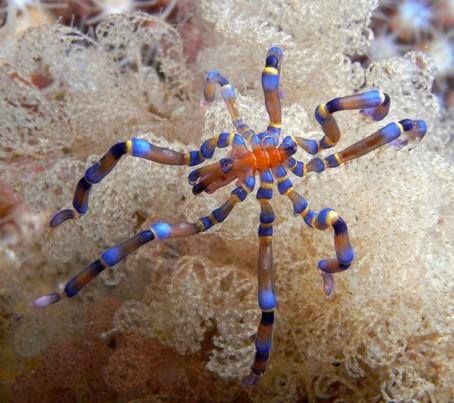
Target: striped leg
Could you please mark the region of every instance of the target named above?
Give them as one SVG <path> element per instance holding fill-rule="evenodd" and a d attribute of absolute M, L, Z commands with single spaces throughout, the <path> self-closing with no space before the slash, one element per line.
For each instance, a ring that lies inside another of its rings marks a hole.
<path fill-rule="evenodd" d="M 237 187 L 231 193 L 230 197 L 223 205 L 216 209 L 208 216 L 200 218 L 196 223 L 184 222 L 173 224 L 165 222 L 159 222 L 151 224 L 149 229 L 141 232 L 122 243 L 108 249 L 102 253 L 99 259 L 91 263 L 68 281 L 62 293 L 55 292 L 38 298 L 33 302 L 33 306 L 37 308 L 42 308 L 57 302 L 65 297 L 70 298 L 74 296 L 86 285 L 107 267 L 112 267 L 143 245 L 153 240 L 163 240 L 171 238 L 184 237 L 190 236 L 207 230 L 216 224 L 224 221 L 228 216 L 238 202 L 242 202 L 247 197 L 248 191 L 241 187 Z"/>
<path fill-rule="evenodd" d="M 221 85 L 221 93 L 230 115 L 235 128 L 244 138 L 249 139 L 254 132 L 248 125 L 244 123 L 238 110 L 236 103 L 236 99 L 234 87 L 229 82 L 229 81 L 216 70 L 212 70 L 207 75 L 203 92 L 204 96 L 204 100 L 206 104 L 210 104 L 214 101 L 216 90 L 216 85 Z"/>
<path fill-rule="evenodd" d="M 273 231 L 274 213 L 269 200 L 272 196 L 272 189 L 262 186 L 266 183 L 262 183 L 257 195 L 261 205 L 260 224 L 258 231 L 260 241 L 259 245 L 258 268 L 258 302 L 262 313 L 255 340 L 256 352 L 255 358 L 250 373 L 243 381 L 246 385 L 253 385 L 257 383 L 265 371 L 272 345 L 272 337 L 274 317 L 274 310 L 277 304 L 276 293 L 274 287 L 272 240 Z M 271 192 L 260 193 L 260 189 L 266 189 Z"/>
<path fill-rule="evenodd" d="M 134 138 L 126 142 L 117 143 L 96 163 L 85 171 L 84 177 L 80 179 L 77 185 L 73 201 L 73 205 L 74 209 L 65 209 L 60 211 L 54 215 L 50 222 L 50 227 L 55 227 L 67 220 L 75 218 L 79 215 L 85 214 L 88 210 L 89 194 L 93 184 L 99 183 L 111 172 L 123 155 L 128 154 L 133 156 L 168 165 L 186 165 L 193 166 L 201 163 L 210 156 L 206 154 L 209 149 L 205 144 L 212 142 L 212 139 L 207 140 L 202 146 L 200 150 L 187 152 L 188 153 L 177 152 L 166 148 L 162 148 L 151 144 L 143 139 Z"/>
<path fill-rule="evenodd" d="M 360 112 L 371 117 L 375 120 L 382 120 L 388 113 L 390 106 L 390 97 L 377 89 L 349 96 L 331 99 L 328 103 L 319 105 L 315 111 L 315 117 L 324 132 L 323 138 L 319 141 L 297 137 L 295 139 L 302 148 L 309 153 L 315 155 L 322 149 L 330 148 L 337 144 L 341 134 L 336 121 L 333 115 L 335 112 L 347 110 L 356 110 L 360 109 Z"/>
<path fill-rule="evenodd" d="M 334 289 L 334 283 L 333 274 L 348 269 L 354 258 L 354 251 L 350 243 L 347 226 L 341 217 L 332 209 L 324 209 L 317 213 L 309 209 L 307 200 L 291 188 L 286 194 L 292 202 L 294 213 L 301 216 L 307 225 L 320 230 L 324 230 L 332 227 L 334 231 L 334 242 L 336 254 L 336 258 L 332 259 L 324 259 L 319 261 L 318 268 L 323 279 L 324 283 L 324 290 L 326 295 L 330 295 Z"/>
<path fill-rule="evenodd" d="M 325 169 L 325 162 L 318 157 L 314 158 L 305 164 L 301 161 L 297 160 L 291 156 L 287 161 L 287 166 L 291 172 L 297 176 L 302 177 L 306 174 L 311 172 L 322 173 Z"/>
<path fill-rule="evenodd" d="M 233 148 L 229 155 L 233 158 L 223 158 L 218 162 L 208 165 L 203 166 L 191 172 L 188 177 L 189 184 L 193 185 L 193 194 L 198 195 L 203 192 L 212 193 L 216 191 L 220 187 L 224 186 L 238 178 L 242 179 L 248 176 L 244 171 L 249 171 L 248 166 L 242 163 L 240 159 L 234 159 L 238 155 L 243 155 L 249 151 L 242 136 L 238 134 L 223 132 L 218 137 L 206 141 L 201 148 L 203 156 L 212 156 L 214 152 L 215 147 L 222 148 L 230 146 Z"/>
<path fill-rule="evenodd" d="M 327 167 L 335 167 L 366 154 L 385 144 L 395 141 L 403 133 L 408 138 L 401 142 L 404 144 L 410 140 L 421 140 L 424 136 L 427 130 L 427 127 L 425 122 L 421 120 L 413 120 L 405 119 L 395 123 L 391 123 L 387 125 L 371 135 L 355 143 L 344 150 L 334 154 L 330 155 L 324 160 Z"/>
<path fill-rule="evenodd" d="M 268 126 L 267 131 L 278 140 L 281 128 L 282 113 L 281 109 L 279 88 L 280 70 L 283 53 L 282 49 L 278 47 L 273 47 L 268 50 L 266 57 L 266 65 L 262 74 L 262 86 L 264 93 L 266 107 L 270 120 Z"/>

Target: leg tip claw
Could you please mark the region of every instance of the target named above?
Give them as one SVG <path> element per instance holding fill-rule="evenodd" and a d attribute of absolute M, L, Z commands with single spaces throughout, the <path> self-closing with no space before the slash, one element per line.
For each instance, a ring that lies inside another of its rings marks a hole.
<path fill-rule="evenodd" d="M 257 384 L 259 382 L 260 376 L 252 372 L 242 380 L 242 383 L 247 386 L 253 386 Z"/>
<path fill-rule="evenodd" d="M 66 209 L 60 211 L 53 216 L 49 223 L 50 228 L 54 228 L 58 226 L 68 219 L 73 219 L 77 216 L 76 215 L 75 211 L 71 209 Z"/>
<path fill-rule="evenodd" d="M 323 280 L 323 288 L 326 296 L 331 296 L 334 290 L 334 279 L 332 274 L 323 272 L 324 271 L 320 271 L 321 276 Z"/>
<path fill-rule="evenodd" d="M 61 295 L 58 293 L 54 293 L 43 296 L 42 296 L 33 301 L 32 306 L 35 308 L 44 308 L 59 301 L 61 299 Z"/>

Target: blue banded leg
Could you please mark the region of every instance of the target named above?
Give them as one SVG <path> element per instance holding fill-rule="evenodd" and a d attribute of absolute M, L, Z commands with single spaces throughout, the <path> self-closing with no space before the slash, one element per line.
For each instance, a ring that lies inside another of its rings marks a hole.
<path fill-rule="evenodd" d="M 324 160 L 327 167 L 335 167 L 354 159 L 362 156 L 376 149 L 381 146 L 397 140 L 403 133 L 408 138 L 402 142 L 404 143 L 409 139 L 415 139 L 420 141 L 424 136 L 427 130 L 426 123 L 422 120 L 415 120 L 405 119 L 395 123 L 391 123 L 380 129 L 371 135 L 357 142 L 343 150 L 337 153 L 330 155 Z"/>
<path fill-rule="evenodd" d="M 205 102 L 210 105 L 214 100 L 216 91 L 216 87 L 218 84 L 221 88 L 221 93 L 236 130 L 244 137 L 248 139 L 254 132 L 248 125 L 244 123 L 238 110 L 236 103 L 235 89 L 224 76 L 223 76 L 216 70 L 212 70 L 207 75 L 203 93 Z"/>
<path fill-rule="evenodd" d="M 235 150 L 242 152 L 248 152 L 244 138 L 240 135 L 232 132 L 222 132 L 219 136 L 211 138 L 203 143 L 200 150 L 204 158 L 211 158 L 213 155 L 216 148 L 222 148 L 231 147 Z"/>
<path fill-rule="evenodd" d="M 265 372 L 272 345 L 272 338 L 274 318 L 274 313 L 277 303 L 276 293 L 274 287 L 273 258 L 272 246 L 273 224 L 275 216 L 274 212 L 268 199 L 258 197 L 261 205 L 260 224 L 258 231 L 259 239 L 258 274 L 258 302 L 262 313 L 255 340 L 256 352 L 255 358 L 250 373 L 243 381 L 246 385 L 252 385 L 256 384 Z"/>
<path fill-rule="evenodd" d="M 348 269 L 354 258 L 354 251 L 350 243 L 347 226 L 341 217 L 332 209 L 324 209 L 317 213 L 309 209 L 307 200 L 301 195 L 292 189 L 286 194 L 292 202 L 294 214 L 302 217 L 307 225 L 320 230 L 324 230 L 332 227 L 334 231 L 334 240 L 336 255 L 336 259 L 324 259 L 318 262 L 318 268 L 323 279 L 324 283 L 324 291 L 328 296 L 333 292 L 334 284 L 333 274 Z"/>
<path fill-rule="evenodd" d="M 319 146 L 319 142 L 315 140 L 311 139 L 307 139 L 302 137 L 294 137 L 295 140 L 298 146 L 302 148 L 303 150 L 312 155 L 316 154 L 320 151 Z"/>
<path fill-rule="evenodd" d="M 262 86 L 264 93 L 266 107 L 269 117 L 269 122 L 267 130 L 268 133 L 278 139 L 281 129 L 282 112 L 281 109 L 279 87 L 280 75 L 280 71 L 283 54 L 283 50 L 279 47 L 272 47 L 267 52 L 265 64 L 265 67 L 262 73 Z"/>
<path fill-rule="evenodd" d="M 287 166 L 291 172 L 297 176 L 302 177 L 308 173 L 312 172 L 319 173 L 323 172 L 326 167 L 326 162 L 318 157 L 314 158 L 305 164 L 302 162 L 291 157 L 287 161 Z"/>
<path fill-rule="evenodd" d="M 306 207 L 306 211 L 301 214 L 306 224 L 311 227 L 320 230 L 324 230 L 331 227 L 334 231 L 334 242 L 336 258 L 319 260 L 318 267 L 324 283 L 324 291 L 327 296 L 331 295 L 334 289 L 334 281 L 333 274 L 347 270 L 354 258 L 354 251 L 350 243 L 347 226 L 343 219 L 333 209 L 327 208 L 322 210 L 318 213 Z"/>
<path fill-rule="evenodd" d="M 315 111 L 315 117 L 324 132 L 324 137 L 318 142 L 318 149 L 325 149 L 333 147 L 339 140 L 341 134 L 338 126 L 333 114 L 339 111 L 360 109 L 361 112 L 371 117 L 375 120 L 382 120 L 388 113 L 390 105 L 390 97 L 377 89 L 349 96 L 339 98 L 335 98 L 327 103 L 319 105 Z M 313 144 L 309 141 L 309 149 L 313 149 Z"/>
<path fill-rule="evenodd" d="M 208 216 L 202 217 L 195 223 L 183 222 L 172 224 L 165 222 L 157 222 L 150 225 L 149 229 L 141 232 L 122 243 L 112 247 L 103 252 L 100 258 L 90 264 L 70 279 L 66 285 L 62 293 L 52 293 L 38 298 L 33 302 L 33 306 L 37 308 L 42 308 L 55 303 L 66 297 L 70 298 L 75 296 L 86 285 L 107 267 L 112 267 L 145 244 L 153 240 L 163 240 L 173 238 L 190 236 L 207 230 L 216 224 L 224 221 L 237 203 L 243 201 L 247 196 L 248 192 L 253 190 L 244 186 L 235 188 L 231 193 L 229 198 L 223 205 L 216 209 Z M 253 189 L 253 184 L 249 179 L 248 183 Z"/>
<path fill-rule="evenodd" d="M 214 225 L 222 222 L 226 219 L 237 203 L 244 201 L 249 193 L 254 190 L 255 182 L 255 178 L 252 176 L 250 176 L 245 178 L 244 182 L 233 190 L 228 200 L 222 205 L 218 208 L 212 211 L 210 215 L 203 217 L 199 219 L 199 223 L 200 231 L 203 232 L 209 229 Z"/>
<path fill-rule="evenodd" d="M 271 170 L 265 170 L 260 173 L 260 186 L 257 192 L 257 199 L 260 200 L 265 199 L 269 200 L 272 199 L 273 193 L 273 185 L 274 181 L 273 176 Z"/>
<path fill-rule="evenodd" d="M 94 261 L 70 279 L 66 285 L 62 293 L 53 293 L 37 298 L 33 303 L 34 308 L 43 308 L 55 303 L 66 297 L 70 298 L 76 295 L 79 291 L 99 274 L 107 267 L 114 265 L 144 244 L 153 240 L 156 236 L 154 231 L 152 229 L 143 231 L 126 241 L 105 251 L 98 260 Z"/>
<path fill-rule="evenodd" d="M 195 165 L 204 161 L 204 158 L 200 151 L 193 151 L 186 153 L 178 152 L 153 145 L 145 140 L 137 138 L 134 138 L 129 141 L 118 143 L 111 147 L 107 153 L 96 163 L 86 170 L 84 177 L 79 180 L 75 192 L 73 200 L 73 209 L 69 209 L 61 210 L 53 216 L 50 222 L 50 227 L 55 227 L 61 224 L 68 219 L 73 219 L 88 212 L 89 194 L 93 184 L 99 183 L 111 172 L 123 155 L 128 154 L 133 156 L 168 165 Z"/>
<path fill-rule="evenodd" d="M 293 184 L 289 178 L 286 169 L 282 166 L 278 166 L 274 168 L 273 167 L 272 171 L 275 178 L 276 178 L 278 190 L 281 195 L 285 195 L 292 191 L 293 189 Z"/>
<path fill-rule="evenodd" d="M 295 175 L 301 177 L 303 177 L 305 173 L 305 165 L 303 162 L 296 159 L 292 157 L 288 158 L 287 163 L 286 163 L 289 170 Z"/>
<path fill-rule="evenodd" d="M 205 191 L 211 193 L 218 188 L 227 184 L 237 178 L 236 172 L 230 172 L 233 166 L 233 158 L 222 158 L 219 162 L 201 167 L 190 172 L 188 179 L 189 184 L 193 185 L 193 194 L 197 195 Z M 215 148 L 223 148 L 231 146 L 233 151 L 232 156 L 237 153 L 241 154 L 248 151 L 243 137 L 239 134 L 223 132 L 216 138 L 210 139 L 201 145 L 201 153 L 205 156 L 209 157 L 213 155 Z"/>

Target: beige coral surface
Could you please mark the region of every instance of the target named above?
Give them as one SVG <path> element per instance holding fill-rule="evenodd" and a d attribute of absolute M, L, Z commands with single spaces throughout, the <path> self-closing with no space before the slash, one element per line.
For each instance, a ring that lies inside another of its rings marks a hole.
<path fill-rule="evenodd" d="M 32 28 L 0 49 L 0 185 L 13 190 L 25 209 L 19 214 L 4 213 L 0 258 L 0 392 L 3 401 L 316 401 L 448 401 L 453 398 L 452 333 L 454 234 L 452 203 L 454 195 L 452 147 L 448 140 L 454 128 L 452 111 L 441 111 L 430 90 L 435 73 L 431 60 L 422 53 L 410 52 L 404 57 L 380 61 L 364 68 L 348 56 L 365 53 L 373 37 L 367 25 L 376 1 L 262 1 L 259 6 L 243 0 L 201 1 L 198 22 L 210 33 L 210 46 L 201 48 L 197 63 L 185 64 L 182 41 L 176 30 L 157 19 L 143 14 L 111 15 L 98 26 L 96 40 L 59 25 Z M 279 299 L 271 360 L 266 374 L 255 388 L 243 388 L 240 380 L 248 371 L 254 356 L 253 339 L 260 313 L 256 303 L 256 279 L 258 204 L 252 195 L 237 207 L 222 225 L 194 237 L 147 245 L 85 287 L 78 296 L 43 310 L 32 310 L 28 304 L 39 295 L 62 289 L 70 276 L 95 259 L 107 248 L 131 236 L 154 220 L 194 220 L 223 203 L 231 188 L 195 198 L 186 180 L 189 168 L 164 166 L 133 158 L 124 158 L 110 175 L 92 189 L 89 213 L 50 232 L 45 224 L 54 211 L 69 207 L 77 180 L 113 143 L 136 136 L 176 150 L 197 149 L 201 140 L 233 128 L 221 99 L 205 110 L 199 107 L 203 76 L 211 67 L 221 70 L 236 85 L 239 105 L 245 121 L 258 132 L 266 128 L 267 118 L 260 82 L 266 48 L 279 43 L 286 49 L 281 84 L 283 91 L 283 134 L 319 138 L 321 131 L 312 114 L 317 104 L 363 89 L 378 88 L 392 96 L 391 111 L 385 122 L 372 122 L 353 111 L 336 115 L 343 134 L 338 150 L 358 140 L 389 122 L 406 118 L 425 119 L 430 130 L 421 144 L 401 149 L 388 146 L 336 169 L 294 180 L 295 188 L 309 200 L 312 209 L 335 208 L 348 224 L 357 257 L 349 271 L 336 275 L 336 292 L 331 298 L 325 298 L 316 268 L 318 260 L 334 254 L 332 234 L 309 229 L 292 213 L 291 204 L 276 192 L 272 203 L 276 213 L 274 245 L 276 284 Z M 16 237 L 3 237 L 6 222 Z"/>

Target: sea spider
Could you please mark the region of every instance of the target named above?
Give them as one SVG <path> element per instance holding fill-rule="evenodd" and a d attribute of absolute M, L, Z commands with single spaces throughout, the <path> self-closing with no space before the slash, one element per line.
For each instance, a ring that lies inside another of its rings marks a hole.
<path fill-rule="evenodd" d="M 269 121 L 266 131 L 256 134 L 241 118 L 236 106 L 234 90 L 225 77 L 215 70 L 208 73 L 204 90 L 204 100 L 208 103 L 213 102 L 217 85 L 221 86 L 222 94 L 236 130 L 232 133 L 225 132 L 204 142 L 198 150 L 185 153 L 158 147 L 138 138 L 116 144 L 95 164 L 88 169 L 78 183 L 73 202 L 74 209 L 65 209 L 54 215 L 49 226 L 54 227 L 87 212 L 89 192 L 93 184 L 99 183 L 115 166 L 122 156 L 126 154 L 164 164 L 195 166 L 212 157 L 216 148 L 232 147 L 229 156 L 217 162 L 192 171 L 188 178 L 194 194 L 211 193 L 235 180 L 236 186 L 227 201 L 208 215 L 195 222 L 170 223 L 162 221 L 151 224 L 149 228 L 122 243 L 105 250 L 99 259 L 93 262 L 69 280 L 62 293 L 53 293 L 34 300 L 34 307 L 44 307 L 57 302 L 65 296 L 72 297 L 107 267 L 113 266 L 143 245 L 155 239 L 161 240 L 198 234 L 225 220 L 236 204 L 243 201 L 254 189 L 257 174 L 261 181 L 256 195 L 261 208 L 259 229 L 258 280 L 258 303 L 262 312 L 255 340 L 256 353 L 250 374 L 243 382 L 254 385 L 265 371 L 271 348 L 274 313 L 277 303 L 273 277 L 273 263 L 272 244 L 274 213 L 271 204 L 273 183 L 276 179 L 278 192 L 291 200 L 295 214 L 300 215 L 308 226 L 322 231 L 331 227 L 334 231 L 335 258 L 321 260 L 317 265 L 324 282 L 324 290 L 327 295 L 332 293 L 334 286 L 333 274 L 346 270 L 354 259 L 354 252 L 350 242 L 346 224 L 334 209 L 323 209 L 318 213 L 309 209 L 307 200 L 294 190 L 291 180 L 287 177 L 287 170 L 300 177 L 311 172 L 319 173 L 328 168 L 334 168 L 395 140 L 403 133 L 413 138 L 421 139 L 427 131 L 425 121 L 404 119 L 397 123 L 390 123 L 373 134 L 341 151 L 330 155 L 324 159 L 316 157 L 305 164 L 292 157 L 300 147 L 309 154 L 315 155 L 321 150 L 333 147 L 341 137 L 333 112 L 360 109 L 362 113 L 376 120 L 381 120 L 387 115 L 390 105 L 390 97 L 376 89 L 332 100 L 315 108 L 315 117 L 325 134 L 320 141 L 298 137 L 287 136 L 280 143 L 281 111 L 279 89 L 280 70 L 283 51 L 278 47 L 272 47 L 267 51 L 266 64 L 262 74 L 262 84 Z"/>

